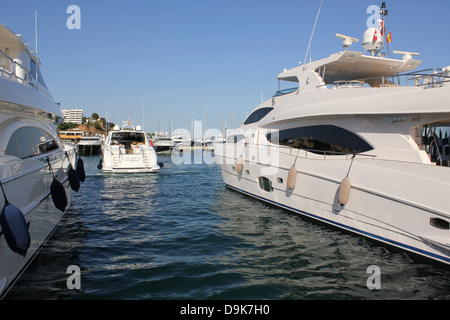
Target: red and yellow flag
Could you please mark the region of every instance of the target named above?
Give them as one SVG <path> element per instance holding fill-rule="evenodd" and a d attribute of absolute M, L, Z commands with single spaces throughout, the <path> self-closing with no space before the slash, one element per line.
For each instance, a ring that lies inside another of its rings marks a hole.
<path fill-rule="evenodd" d="M 392 41 L 391 38 L 391 33 L 390 31 L 386 37 L 387 42 L 390 43 Z"/>

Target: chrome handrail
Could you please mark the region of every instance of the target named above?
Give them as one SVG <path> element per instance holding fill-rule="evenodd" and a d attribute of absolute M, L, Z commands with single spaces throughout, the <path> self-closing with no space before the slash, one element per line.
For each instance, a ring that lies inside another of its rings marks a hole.
<path fill-rule="evenodd" d="M 400 74 L 396 74 L 384 76 L 378 76 L 347 80 L 339 80 L 332 83 L 327 83 L 316 87 L 330 86 L 334 88 L 362 87 L 367 84 L 372 87 L 404 86 L 412 86 L 428 88 L 441 87 L 443 83 L 450 83 L 450 76 L 443 74 L 442 70 L 435 68 L 431 68 L 413 72 Z"/>
<path fill-rule="evenodd" d="M 31 77 L 30 69 L 26 67 L 20 63 L 16 61 L 1 50 L 0 51 L 0 55 L 1 55 L 7 58 L 11 63 L 11 70 L 6 70 L 8 74 L 9 74 L 10 77 L 14 75 L 17 79 L 20 79 L 25 81 L 29 81 L 28 77 L 29 78 L 33 79 L 32 75 Z M 16 66 L 20 66 L 25 72 L 25 78 L 21 78 L 16 75 L 15 70 Z M 5 71 L 2 67 L 1 71 L 2 73 Z M 14 69 L 13 67 L 14 65 Z"/>

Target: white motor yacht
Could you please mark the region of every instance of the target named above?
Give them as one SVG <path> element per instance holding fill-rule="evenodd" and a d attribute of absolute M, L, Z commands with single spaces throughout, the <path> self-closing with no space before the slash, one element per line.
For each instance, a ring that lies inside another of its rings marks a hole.
<path fill-rule="evenodd" d="M 71 202 L 70 185 L 77 191 L 84 178 L 79 176 L 75 170 L 84 175 L 84 168 L 80 158 L 79 167 L 76 166 L 76 153 L 74 148 L 65 147 L 58 137 L 56 125 L 63 122 L 63 118 L 59 105 L 54 102 L 40 71 L 40 60 L 27 42 L 6 27 L 0 24 L 0 207 L 2 211 L 0 217 L 1 230 L 0 237 L 0 297 L 4 297 L 54 231 Z"/>
<path fill-rule="evenodd" d="M 169 136 L 156 136 L 153 140 L 153 144 L 156 152 L 159 153 L 166 153 L 170 154 L 175 144 L 173 138 Z"/>
<path fill-rule="evenodd" d="M 240 128 L 228 135 L 226 143 L 215 143 L 215 157 L 220 167 L 223 180 L 228 187 L 255 198 L 324 223 L 374 240 L 378 243 L 385 244 L 446 265 L 450 265 L 450 209 L 447 199 L 450 189 L 450 169 L 443 161 L 448 154 L 448 140 L 437 132 L 448 132 L 450 125 L 450 67 L 414 72 L 421 62 L 415 58 L 419 53 L 394 50 L 395 59 L 381 52 L 386 40 L 384 27 L 386 12 L 382 9 L 380 15 L 380 27 L 367 29 L 363 37 L 363 52 L 349 50 L 350 46 L 359 39 L 339 34 L 335 35 L 343 41 L 344 50 L 333 54 L 326 58 L 301 65 L 278 74 L 278 81 L 296 83 L 295 88 L 280 90 L 269 100 L 256 107 Z"/>
<path fill-rule="evenodd" d="M 140 126 L 135 127 L 127 120 L 122 127 L 116 126 L 109 134 L 102 146 L 102 158 L 100 166 L 105 173 L 145 173 L 158 172 L 162 164 L 158 163 L 156 153 L 145 132 L 141 130 Z"/>
<path fill-rule="evenodd" d="M 102 146 L 102 142 L 100 137 L 96 136 L 83 136 L 79 141 L 77 145 L 79 152 L 80 155 L 95 155 L 99 154 L 100 151 Z"/>

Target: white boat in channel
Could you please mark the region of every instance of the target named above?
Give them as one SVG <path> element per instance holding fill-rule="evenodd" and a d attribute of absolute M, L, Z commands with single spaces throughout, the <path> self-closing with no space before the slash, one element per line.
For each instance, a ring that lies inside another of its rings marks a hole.
<path fill-rule="evenodd" d="M 170 154 L 175 144 L 175 143 L 172 137 L 168 136 L 156 136 L 153 140 L 153 145 L 155 149 L 156 152 L 162 154 L 166 153 Z"/>
<path fill-rule="evenodd" d="M 445 139 L 437 137 L 437 131 L 450 129 L 450 67 L 414 72 L 421 62 L 415 59 L 418 53 L 393 51 L 400 59 L 388 58 L 380 52 L 385 37 L 374 36 L 385 30 L 380 27 L 366 30 L 362 44 L 367 53 L 350 51 L 349 47 L 357 39 L 337 34 L 343 41 L 344 50 L 318 60 L 284 71 L 278 75 L 278 80 L 297 83 L 295 88 L 277 91 L 273 97 L 255 108 L 240 128 L 229 134 L 225 143 L 215 143 L 215 158 L 220 167 L 224 183 L 230 188 L 255 198 L 324 223 L 406 251 L 428 260 L 450 265 L 450 209 L 447 200 L 450 189 L 450 167 L 444 166 L 449 144 L 440 144 Z M 380 20 L 385 22 L 385 13 L 382 9 Z"/>
<path fill-rule="evenodd" d="M 83 136 L 80 140 L 77 145 L 78 150 L 81 155 L 95 155 L 99 153 L 101 149 L 102 145 L 102 142 L 100 137 L 96 136 Z"/>
<path fill-rule="evenodd" d="M 74 170 L 77 155 L 74 148 L 65 147 L 58 136 L 56 126 L 64 120 L 59 105 L 53 99 L 40 72 L 40 60 L 27 42 L 6 27 L 0 24 L 0 184 L 2 190 L 0 194 L 0 207 L 3 208 L 0 218 L 1 227 L 0 240 L 0 297 L 4 297 L 29 264 L 52 234 L 62 218 L 71 201 L 71 193 L 68 176 L 75 172 L 76 178 L 76 191 L 78 191 L 80 178 Z M 78 169 L 82 170 L 81 161 Z"/>
<path fill-rule="evenodd" d="M 102 163 L 99 165 L 105 173 L 144 173 L 159 172 L 161 166 L 158 162 L 156 153 L 145 132 L 141 130 L 140 126 L 135 127 L 128 121 L 121 127 L 115 126 L 104 142 L 102 148 Z"/>

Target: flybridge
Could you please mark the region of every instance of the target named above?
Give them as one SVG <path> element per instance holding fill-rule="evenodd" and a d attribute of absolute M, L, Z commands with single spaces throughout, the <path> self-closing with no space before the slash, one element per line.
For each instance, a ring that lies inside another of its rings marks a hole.
<path fill-rule="evenodd" d="M 361 52 L 349 51 L 342 51 L 331 55 L 327 58 L 316 61 L 284 71 L 278 75 L 278 80 L 300 82 L 304 75 L 310 73 L 314 72 L 319 79 L 320 84 L 325 84 L 332 83 L 336 81 L 386 76 L 411 71 L 417 68 L 422 61 L 413 59 L 407 60 L 401 60 L 377 57 L 369 56 L 365 55 Z M 313 83 L 311 78 L 307 83 L 305 78 L 305 84 Z M 314 76 L 312 73 L 310 77 Z"/>
<path fill-rule="evenodd" d="M 356 38 L 336 33 L 337 38 L 341 39 L 344 50 L 333 54 L 326 58 L 308 63 L 282 72 L 277 77 L 279 81 L 299 82 L 298 91 L 324 89 L 331 87 L 361 87 L 366 85 L 370 87 L 381 87 L 407 85 L 421 86 L 425 88 L 440 86 L 450 83 L 450 67 L 442 69 L 428 69 L 415 74 L 410 73 L 420 65 L 421 61 L 413 58 L 420 53 L 404 51 L 393 51 L 393 54 L 401 55 L 401 59 L 386 58 L 386 54 L 380 51 L 384 48 L 385 41 L 390 43 L 390 36 L 386 34 L 385 18 L 387 14 L 384 2 L 379 13 L 380 17 L 377 21 L 378 25 L 370 27 L 363 34 L 363 47 L 368 54 L 349 50 L 350 46 L 360 40 Z M 401 74 L 405 74 L 402 84 L 400 82 Z"/>
<path fill-rule="evenodd" d="M 300 91 L 304 91 L 310 89 L 324 89 L 332 87 L 365 87 L 417 86 L 424 88 L 432 88 L 450 85 L 450 67 L 439 69 L 430 69 L 412 72 L 415 69 L 420 65 L 421 61 L 410 58 L 405 59 L 406 52 L 399 52 L 404 55 L 404 59 L 393 59 L 382 57 L 369 56 L 365 55 L 361 52 L 349 51 L 342 51 L 331 55 L 327 58 L 312 62 L 308 64 L 284 71 L 278 75 L 278 79 L 283 81 L 298 82 Z"/>

